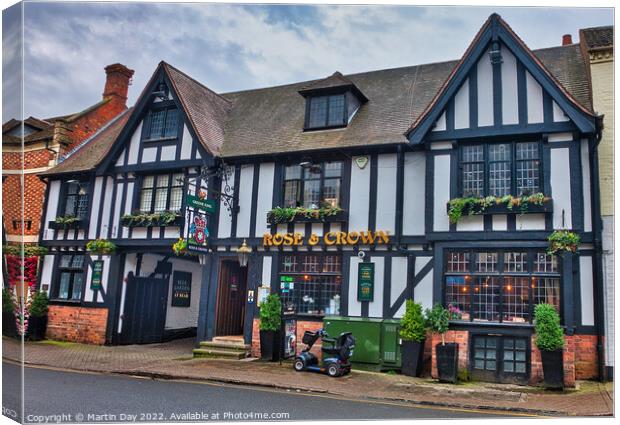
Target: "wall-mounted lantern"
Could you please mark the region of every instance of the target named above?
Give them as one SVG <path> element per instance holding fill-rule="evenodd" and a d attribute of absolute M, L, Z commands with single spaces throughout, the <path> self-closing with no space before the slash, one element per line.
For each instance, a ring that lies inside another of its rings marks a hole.
<path fill-rule="evenodd" d="M 248 263 L 249 257 L 252 251 L 252 250 L 247 244 L 246 240 L 244 238 L 242 245 L 238 248 L 237 249 L 238 260 L 240 264 L 241 267 L 246 267 Z"/>

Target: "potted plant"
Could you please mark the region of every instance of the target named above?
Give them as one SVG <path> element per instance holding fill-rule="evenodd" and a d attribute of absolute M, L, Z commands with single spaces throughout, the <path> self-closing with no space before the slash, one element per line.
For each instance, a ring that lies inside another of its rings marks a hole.
<path fill-rule="evenodd" d="M 560 318 L 554 306 L 547 304 L 538 304 L 535 309 L 534 321 L 535 329 L 535 343 L 541 354 L 543 369 L 544 383 L 547 388 L 554 389 L 564 389 L 563 357 L 564 337 L 563 331 L 560 325 Z"/>
<path fill-rule="evenodd" d="M 279 360 L 279 338 L 281 323 L 281 310 L 282 308 L 280 298 L 277 294 L 269 294 L 260 306 L 259 321 L 261 356 L 262 360 L 276 361 Z"/>
<path fill-rule="evenodd" d="M 449 330 L 450 311 L 439 304 L 435 304 L 432 309 L 426 309 L 426 318 L 429 329 L 434 333 L 440 334 L 441 338 L 441 343 L 435 346 L 438 377 L 440 382 L 446 382 L 455 383 L 457 380 L 458 356 L 458 343 L 445 343 L 445 333 Z"/>
<path fill-rule="evenodd" d="M 409 299 L 406 302 L 406 310 L 404 315 L 401 320 L 400 336 L 402 340 L 401 350 L 402 354 L 402 366 L 401 370 L 404 375 L 411 376 L 420 376 L 423 361 L 424 347 L 426 336 L 426 330 L 425 321 L 421 304 Z"/>
<path fill-rule="evenodd" d="M 44 339 L 48 320 L 48 299 L 46 293 L 42 291 L 37 291 L 34 296 L 30 308 L 30 313 L 28 327 L 28 335 L 30 340 L 35 340 L 35 341 Z"/>
<path fill-rule="evenodd" d="M 14 311 L 15 307 L 12 297 L 8 288 L 3 288 L 2 293 L 2 334 L 9 337 L 16 337 L 16 330 L 15 315 Z"/>

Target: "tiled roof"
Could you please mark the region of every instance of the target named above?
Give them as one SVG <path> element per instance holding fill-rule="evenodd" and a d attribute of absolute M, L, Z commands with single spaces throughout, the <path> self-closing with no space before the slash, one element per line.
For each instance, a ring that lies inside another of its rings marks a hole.
<path fill-rule="evenodd" d="M 81 172 L 90 170 L 97 166 L 106 156 L 109 152 L 117 137 L 133 111 L 133 108 L 129 108 L 121 113 L 116 117 L 100 129 L 93 135 L 61 158 L 61 163 L 41 174 L 41 176 L 54 175 L 75 172 Z"/>
<path fill-rule="evenodd" d="M 444 62 L 355 74 L 344 76 L 358 87 L 370 100 L 362 105 L 346 129 L 303 132 L 305 101 L 298 93 L 302 88 L 312 86 L 317 80 L 282 86 L 222 94 L 233 103 L 226 126 L 224 147 L 221 152 L 223 157 L 231 157 L 292 152 L 297 151 L 401 143 L 408 142 L 404 134 L 428 106 L 453 70 L 458 61 Z M 575 99 L 587 110 L 591 111 L 591 101 L 585 63 L 577 44 L 536 50 L 532 53 Z"/>
<path fill-rule="evenodd" d="M 203 146 L 214 156 L 219 156 L 224 139 L 224 126 L 227 115 L 230 109 L 230 102 L 186 74 L 170 65 L 164 62 L 163 65 L 185 110 L 198 137 Z"/>
<path fill-rule="evenodd" d="M 613 47 L 613 26 L 603 26 L 601 27 L 597 27 L 582 29 L 580 31 L 580 39 L 584 41 L 588 49 L 594 49 L 604 47 Z"/>
<path fill-rule="evenodd" d="M 23 143 L 33 142 L 41 140 L 50 139 L 53 137 L 53 126 L 50 122 L 33 117 L 29 117 L 24 120 L 24 124 L 37 130 L 26 135 L 23 139 Z M 2 129 L 3 133 L 2 138 L 2 143 L 13 144 L 22 143 L 22 137 L 9 134 L 7 134 L 21 124 L 21 121 L 15 119 L 11 119 L 2 125 Z"/>

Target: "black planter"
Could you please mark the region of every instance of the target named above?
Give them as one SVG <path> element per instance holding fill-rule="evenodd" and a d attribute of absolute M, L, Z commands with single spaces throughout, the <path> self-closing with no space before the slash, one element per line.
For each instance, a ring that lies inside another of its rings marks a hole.
<path fill-rule="evenodd" d="M 2 311 L 2 322 L 3 320 L 2 329 L 2 334 L 9 337 L 16 337 L 17 333 L 17 329 L 13 312 L 7 311 Z"/>
<path fill-rule="evenodd" d="M 275 331 L 270 331 L 260 330 L 260 340 L 261 360 L 267 360 L 271 361 L 273 359 L 274 351 L 274 347 Z"/>
<path fill-rule="evenodd" d="M 553 389 L 563 390 L 564 388 L 563 352 L 563 349 L 552 351 L 545 351 L 541 350 L 544 380 L 544 384 L 546 388 Z"/>
<path fill-rule="evenodd" d="M 28 323 L 28 338 L 31 340 L 36 341 L 44 339 L 45 337 L 46 330 L 48 318 L 46 314 L 45 316 L 30 316 Z"/>
<path fill-rule="evenodd" d="M 435 345 L 437 366 L 438 378 L 440 382 L 457 383 L 458 361 L 458 344 L 454 343 L 447 343 L 444 345 L 440 344 Z"/>
<path fill-rule="evenodd" d="M 425 340 L 420 342 L 414 341 L 402 341 L 401 351 L 402 355 L 402 362 L 401 371 L 403 375 L 412 376 L 419 376 L 421 372 L 423 363 L 424 346 Z"/>

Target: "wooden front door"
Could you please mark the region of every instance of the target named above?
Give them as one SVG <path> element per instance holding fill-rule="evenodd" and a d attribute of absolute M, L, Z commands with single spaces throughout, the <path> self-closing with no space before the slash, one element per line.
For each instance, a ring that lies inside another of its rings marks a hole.
<path fill-rule="evenodd" d="M 241 268 L 237 260 L 222 260 L 220 267 L 220 275 L 218 293 L 216 327 L 216 336 L 242 335 L 243 333 L 245 306 L 245 296 L 247 284 L 246 268 Z"/>
<path fill-rule="evenodd" d="M 122 331 L 120 338 L 120 344 L 141 344 L 162 342 L 165 324 L 168 292 L 169 281 L 165 279 L 134 276 L 128 279 L 126 289 Z"/>

